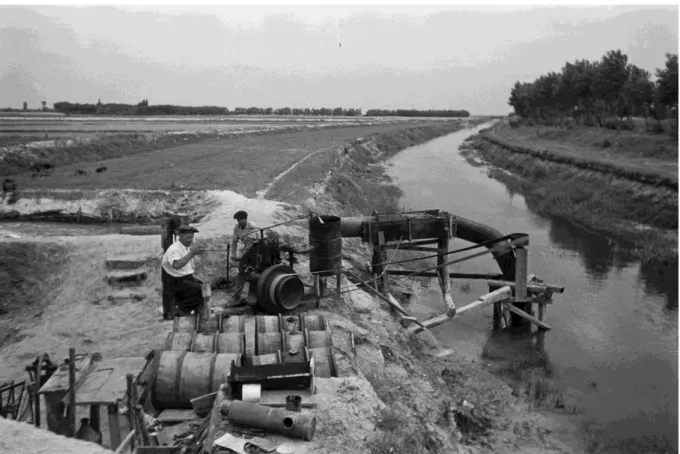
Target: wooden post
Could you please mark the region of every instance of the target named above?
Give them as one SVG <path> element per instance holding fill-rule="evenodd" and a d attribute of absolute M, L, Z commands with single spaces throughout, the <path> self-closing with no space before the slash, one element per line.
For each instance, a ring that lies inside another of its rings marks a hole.
<path fill-rule="evenodd" d="M 324 298 L 326 294 L 326 292 L 327 282 L 326 277 L 320 277 L 319 280 L 319 294 L 320 298 Z"/>
<path fill-rule="evenodd" d="M 107 406 L 108 414 L 108 420 L 110 439 L 110 444 L 111 449 L 115 451 L 121 443 L 120 434 L 120 428 L 118 406 L 115 404 L 110 404 Z"/>
<path fill-rule="evenodd" d="M 339 295 L 341 294 L 341 271 L 338 271 L 336 274 L 336 294 Z"/>
<path fill-rule="evenodd" d="M 456 307 L 452 299 L 450 282 L 448 270 L 448 266 L 444 265 L 449 258 L 445 255 L 449 250 L 449 238 L 448 233 L 441 235 L 438 241 L 438 249 L 437 264 L 439 267 L 437 270 L 439 276 L 441 289 L 448 316 L 455 316 L 456 312 Z"/>
<path fill-rule="evenodd" d="M 528 276 L 528 256 L 527 249 L 522 246 L 515 247 L 516 261 L 515 284 L 515 303 L 512 305 L 531 316 L 531 303 L 527 302 L 528 296 L 527 282 Z M 525 320 L 514 311 L 511 311 L 511 325 L 514 326 L 525 324 Z"/>
<path fill-rule="evenodd" d="M 40 427 L 40 396 L 38 393 L 42 385 L 41 381 L 42 369 L 42 364 L 44 360 L 44 354 L 41 354 L 38 358 L 36 368 L 36 372 L 34 388 L 34 423 L 36 427 Z"/>
<path fill-rule="evenodd" d="M 75 348 L 69 348 L 69 393 L 68 416 L 68 423 L 69 427 L 68 436 L 74 438 L 75 438 L 77 429 L 76 416 L 76 375 L 75 352 Z"/>
<path fill-rule="evenodd" d="M 386 276 L 382 275 L 385 267 L 386 258 L 386 251 L 384 247 L 384 232 L 380 231 L 377 234 L 377 241 L 373 244 L 372 267 L 372 273 L 375 279 L 375 285 L 379 292 L 383 293 L 387 290 L 385 288 Z"/>
<path fill-rule="evenodd" d="M 134 408 L 135 404 L 134 399 L 134 390 L 133 375 L 130 373 L 126 374 L 127 394 L 127 405 L 128 409 L 127 413 L 127 417 L 130 431 L 135 431 L 135 421 Z M 134 437 L 130 440 L 130 447 L 133 452 L 135 447 L 135 442 Z"/>

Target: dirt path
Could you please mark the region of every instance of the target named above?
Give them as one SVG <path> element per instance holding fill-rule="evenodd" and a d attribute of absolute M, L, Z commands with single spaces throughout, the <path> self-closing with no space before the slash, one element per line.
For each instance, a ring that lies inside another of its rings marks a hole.
<path fill-rule="evenodd" d="M 279 180 L 292 171 L 297 167 L 315 155 L 322 152 L 326 151 L 326 149 L 321 149 L 316 151 L 309 154 L 278 175 L 269 183 L 265 189 L 256 192 L 256 199 L 264 199 L 269 191 Z"/>

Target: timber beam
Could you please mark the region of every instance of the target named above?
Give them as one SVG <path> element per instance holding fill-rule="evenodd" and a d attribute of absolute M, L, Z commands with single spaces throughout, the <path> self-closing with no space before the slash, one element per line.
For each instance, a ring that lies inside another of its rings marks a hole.
<path fill-rule="evenodd" d="M 560 293 L 560 294 L 564 292 L 564 286 L 560 286 L 551 284 L 537 284 L 527 283 L 527 289 L 528 293 Z M 510 286 L 513 290 L 515 287 L 515 282 L 491 279 L 487 282 L 490 289 L 500 288 L 506 286 Z"/>
<path fill-rule="evenodd" d="M 502 282 L 494 280 L 496 279 L 502 278 L 502 274 L 476 273 L 461 273 L 449 272 L 449 278 L 458 279 L 474 279 L 487 280 L 490 282 Z M 411 271 L 403 270 L 388 270 L 388 274 L 391 274 L 399 276 L 430 277 L 437 277 L 440 275 L 435 272 L 420 272 L 416 273 Z M 497 288 L 503 287 L 505 285 L 499 285 Z M 512 284 L 514 287 L 514 283 L 504 284 L 507 285 Z"/>

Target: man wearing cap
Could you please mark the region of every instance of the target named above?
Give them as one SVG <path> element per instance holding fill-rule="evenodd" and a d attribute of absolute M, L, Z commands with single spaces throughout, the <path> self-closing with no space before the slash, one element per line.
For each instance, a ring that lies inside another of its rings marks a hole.
<path fill-rule="evenodd" d="M 187 315 L 194 311 L 198 312 L 203 303 L 202 290 L 203 282 L 194 275 L 195 271 L 193 258 L 205 252 L 204 248 L 196 245 L 192 246 L 194 238 L 194 234 L 199 232 L 196 228 L 189 226 L 181 226 L 178 230 L 178 240 L 167 249 L 162 259 L 162 268 L 167 274 L 170 287 L 175 296 L 180 315 Z"/>
<path fill-rule="evenodd" d="M 234 228 L 233 232 L 231 249 L 233 252 L 232 260 L 239 262 L 239 271 L 236 277 L 236 286 L 234 296 L 234 302 L 238 303 L 242 302 L 242 293 L 245 282 L 245 272 L 248 266 L 256 266 L 255 249 L 251 248 L 259 239 L 259 230 L 253 221 L 248 221 L 248 214 L 244 211 L 239 211 L 234 214 L 234 219 L 238 221 Z M 243 249 L 240 254 L 236 253 L 239 242 L 243 245 Z"/>

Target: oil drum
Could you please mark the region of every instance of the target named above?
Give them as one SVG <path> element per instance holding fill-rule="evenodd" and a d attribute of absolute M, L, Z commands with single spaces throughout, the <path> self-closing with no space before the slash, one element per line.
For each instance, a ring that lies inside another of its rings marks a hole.
<path fill-rule="evenodd" d="M 216 334 L 215 345 L 214 343 L 216 353 L 237 353 L 241 354 L 245 352 L 245 333 L 227 332 L 229 333 L 220 333 Z"/>
<path fill-rule="evenodd" d="M 241 355 L 232 354 L 197 353 L 184 351 L 163 351 L 160 355 L 156 377 L 153 389 L 153 404 L 157 409 L 180 408 L 192 408 L 190 400 L 218 390 L 221 384 L 226 383 L 231 370 L 232 360 L 237 366 L 241 366 Z"/>
<path fill-rule="evenodd" d="M 219 320 L 215 318 L 216 319 L 211 319 L 199 318 L 198 325 L 199 323 L 199 327 L 197 331 L 204 334 L 213 334 L 217 332 L 219 328 Z"/>
<path fill-rule="evenodd" d="M 215 334 L 203 334 L 197 332 L 194 337 L 191 349 L 192 352 L 201 353 L 213 353 L 215 349 Z"/>
<path fill-rule="evenodd" d="M 275 353 L 284 349 L 283 336 L 281 332 L 275 333 L 257 333 L 256 350 L 256 355 L 262 355 Z"/>
<path fill-rule="evenodd" d="M 220 319 L 220 333 L 245 333 L 245 317 L 232 315 L 233 316 L 225 315 L 223 314 Z"/>
<path fill-rule="evenodd" d="M 281 328 L 280 321 L 280 317 L 275 315 L 273 316 L 263 316 L 257 315 L 255 321 L 256 329 L 256 333 L 275 333 L 280 332 Z"/>
<path fill-rule="evenodd" d="M 187 351 L 191 350 L 195 333 L 193 332 L 170 332 L 167 337 L 164 348 L 165 350 L 180 351 Z"/>
<path fill-rule="evenodd" d="M 322 277 L 334 275 L 341 270 L 342 264 L 342 243 L 341 218 L 336 216 L 329 216 L 325 215 L 320 217 L 323 223 L 319 222 L 318 218 L 310 217 L 309 224 L 309 240 L 310 246 L 314 248 L 310 254 L 310 272 L 314 273 Z"/>

